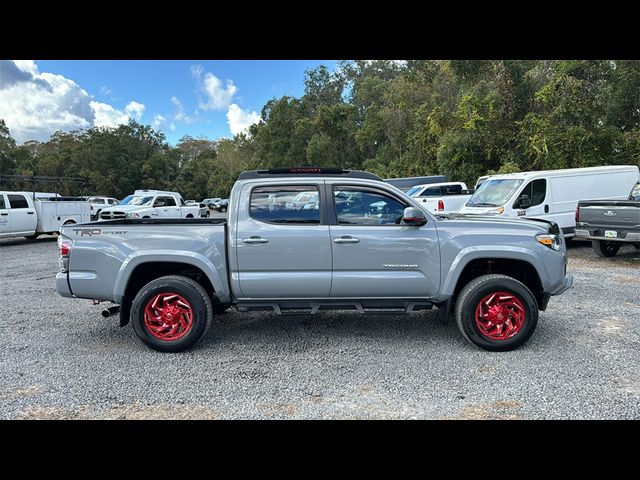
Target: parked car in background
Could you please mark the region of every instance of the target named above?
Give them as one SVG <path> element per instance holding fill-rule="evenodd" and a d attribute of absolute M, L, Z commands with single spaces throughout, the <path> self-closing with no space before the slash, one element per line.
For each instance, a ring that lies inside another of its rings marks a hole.
<path fill-rule="evenodd" d="M 206 204 L 209 208 L 213 208 L 213 205 L 221 200 L 221 198 L 217 197 L 215 198 L 207 198 L 202 201 L 202 203 Z"/>
<path fill-rule="evenodd" d="M 26 192 L 0 191 L 0 238 L 13 237 L 24 237 L 32 240 L 43 234 L 58 233 L 61 226 L 88 222 L 91 221 L 89 204 L 75 197 L 65 197 L 55 194 Z"/>
<path fill-rule="evenodd" d="M 210 212 L 208 207 L 205 203 L 201 202 L 197 202 L 194 200 L 186 200 L 185 203 L 186 206 L 198 206 L 199 210 L 199 217 L 203 218 L 207 218 L 210 216 Z"/>
<path fill-rule="evenodd" d="M 560 226 L 567 237 L 573 237 L 576 224 L 575 219 L 575 211 L 579 200 L 606 198 L 617 200 L 627 199 L 630 188 L 640 179 L 639 166 L 623 165 L 556 170 L 524 172 L 490 176 L 457 213 L 471 215 L 492 215 L 510 217 L 534 217 L 554 221 Z"/>
<path fill-rule="evenodd" d="M 632 244 L 640 251 L 640 181 L 633 186 L 627 200 L 579 200 L 575 214 L 576 226 L 575 233 L 577 238 L 592 241 L 593 248 L 597 255 L 604 257 L 610 257 L 615 256 L 623 244 Z"/>
<path fill-rule="evenodd" d="M 164 191 L 143 189 L 145 190 L 136 190 L 133 194 L 126 197 L 120 201 L 119 205 L 102 209 L 100 220 L 108 220 L 130 218 L 196 218 L 200 217 L 200 207 L 197 205 L 187 206 L 179 193 Z"/>
<path fill-rule="evenodd" d="M 138 337 L 150 348 L 170 353 L 194 346 L 211 324 L 214 316 L 233 306 L 241 312 L 265 310 L 278 314 L 296 312 L 312 313 L 347 308 L 360 312 L 411 312 L 439 306 L 444 320 L 454 314 L 462 335 L 477 347 L 494 351 L 513 350 L 528 341 L 537 326 L 538 312 L 546 309 L 551 296 L 561 294 L 572 286 L 572 277 L 566 273 L 567 259 L 562 233 L 553 221 L 435 216 L 421 208 L 419 203 L 370 173 L 304 168 L 242 172 L 232 189 L 229 218 L 201 220 L 160 219 L 116 221 L 84 228 L 62 228 L 56 290 L 62 296 L 110 301 L 119 305 L 103 311 L 105 318 L 119 311 L 121 327 L 131 322 Z M 291 199 L 303 193 L 314 193 L 320 198 L 316 208 L 295 208 Z M 382 210 L 372 206 L 382 203 Z"/>
<path fill-rule="evenodd" d="M 95 220 L 99 219 L 101 211 L 105 208 L 119 204 L 119 202 L 116 198 L 103 196 L 94 196 L 86 198 L 90 206 L 91 219 Z"/>
<path fill-rule="evenodd" d="M 399 178 L 385 179 L 384 181 L 398 188 L 404 192 L 406 192 L 414 186 L 419 185 L 438 183 L 448 182 L 448 177 L 440 175 L 434 176 L 409 177 Z"/>
<path fill-rule="evenodd" d="M 217 201 L 213 203 L 212 208 L 220 212 L 226 212 L 228 208 L 229 200 L 230 199 L 218 199 Z"/>
<path fill-rule="evenodd" d="M 407 195 L 422 203 L 427 210 L 435 214 L 446 214 L 456 212 L 463 207 L 473 194 L 473 190 L 468 190 L 466 184 L 462 182 L 447 182 L 445 183 L 439 183 L 423 185 L 417 185 L 406 192 Z"/>

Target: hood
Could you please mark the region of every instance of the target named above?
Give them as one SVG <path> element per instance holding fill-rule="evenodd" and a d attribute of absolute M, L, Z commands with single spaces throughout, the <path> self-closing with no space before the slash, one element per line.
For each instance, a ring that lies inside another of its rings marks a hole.
<path fill-rule="evenodd" d="M 497 215 L 487 215 L 473 214 L 471 215 L 458 212 L 445 215 L 439 215 L 443 222 L 449 222 L 467 226 L 469 229 L 488 227 L 500 229 L 501 228 L 517 228 L 525 230 L 542 231 L 559 234 L 560 230 L 558 226 L 555 222 L 545 219 L 540 219 L 532 217 L 522 218 L 508 217 Z"/>
<path fill-rule="evenodd" d="M 457 213 L 472 215 L 501 215 L 497 213 L 490 213 L 500 207 L 472 207 L 464 205 Z"/>

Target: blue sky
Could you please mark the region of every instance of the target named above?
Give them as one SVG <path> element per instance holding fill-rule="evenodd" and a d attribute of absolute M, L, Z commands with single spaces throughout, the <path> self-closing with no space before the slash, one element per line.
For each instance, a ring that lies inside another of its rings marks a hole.
<path fill-rule="evenodd" d="M 303 92 L 304 71 L 322 64 L 334 70 L 336 61 L 285 60 L 281 61 L 258 60 L 254 61 L 131 61 L 62 61 L 48 60 L 34 62 L 20 61 L 3 61 L 0 65 L 0 118 L 4 118 L 12 134 L 20 143 L 29 139 L 45 140 L 55 129 L 67 130 L 92 126 L 113 126 L 131 117 L 162 130 L 171 144 L 175 144 L 183 135 L 204 136 L 212 139 L 231 136 L 251 122 L 269 99 L 285 95 L 300 96 Z"/>

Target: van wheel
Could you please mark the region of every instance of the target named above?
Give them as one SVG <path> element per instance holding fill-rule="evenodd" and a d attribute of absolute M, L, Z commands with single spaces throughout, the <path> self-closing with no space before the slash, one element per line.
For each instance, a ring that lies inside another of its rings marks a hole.
<path fill-rule="evenodd" d="M 535 298 L 529 289 L 522 283 L 509 276 L 493 274 L 481 276 L 473 280 L 462 289 L 456 303 L 456 321 L 461 332 L 466 339 L 475 345 L 485 350 L 494 351 L 506 351 L 516 349 L 522 345 L 531 337 L 537 325 L 538 317 L 538 308 Z"/>
<path fill-rule="evenodd" d="M 179 352 L 189 348 L 199 341 L 206 332 L 211 322 L 213 309 L 211 301 L 207 293 L 200 284 L 189 278 L 181 276 L 165 276 L 152 281 L 145 285 L 137 294 L 132 302 L 130 318 L 137 335 L 143 343 L 152 349 L 163 352 Z"/>
<path fill-rule="evenodd" d="M 595 240 L 591 243 L 596 254 L 601 257 L 611 257 L 615 256 L 618 252 L 620 248 L 621 244 L 617 242 L 611 242 L 600 240 Z"/>

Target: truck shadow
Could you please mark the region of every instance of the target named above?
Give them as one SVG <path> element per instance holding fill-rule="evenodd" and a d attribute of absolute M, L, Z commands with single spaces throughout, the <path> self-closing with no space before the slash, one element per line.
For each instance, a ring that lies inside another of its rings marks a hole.
<path fill-rule="evenodd" d="M 0 239 L 0 248 L 6 246 L 10 246 L 31 245 L 35 244 L 42 243 L 49 245 L 53 242 L 57 241 L 57 236 L 50 235 L 52 236 L 47 235 L 34 240 L 30 240 L 22 237 L 18 238 L 4 239 Z"/>

